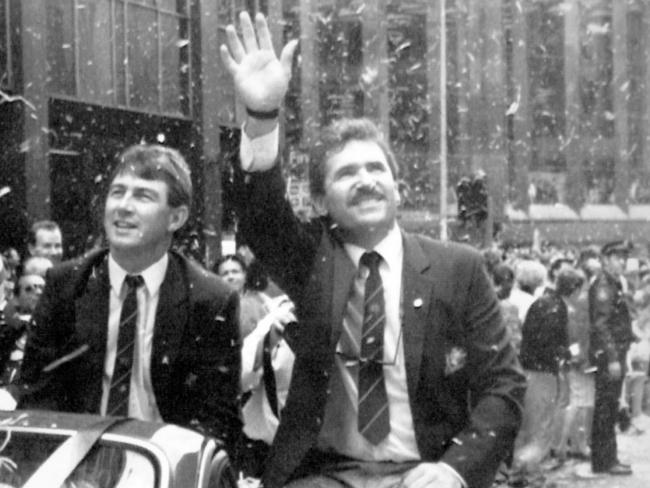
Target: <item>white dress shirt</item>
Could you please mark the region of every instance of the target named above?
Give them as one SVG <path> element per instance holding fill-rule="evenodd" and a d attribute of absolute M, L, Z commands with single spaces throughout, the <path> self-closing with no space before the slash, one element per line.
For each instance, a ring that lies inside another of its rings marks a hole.
<path fill-rule="evenodd" d="M 243 392 L 251 391 L 251 396 L 241 410 L 244 423 L 243 430 L 248 438 L 263 441 L 268 444 L 272 443 L 279 424 L 279 418 L 274 415 L 267 397 L 263 378 L 264 370 L 256 359 L 259 349 L 263 344 L 264 338 L 270 330 L 273 323 L 273 318 L 270 314 L 259 321 L 257 327 L 244 338 L 242 349 L 242 363 L 241 384 Z M 275 375 L 276 393 L 278 408 L 281 411 L 285 404 L 288 393 L 295 356 L 293 352 L 284 339 L 281 339 L 273 349 L 271 353 L 271 364 Z"/>
<path fill-rule="evenodd" d="M 335 398 L 336 406 L 326 409 L 326 415 L 319 439 L 319 448 L 333 451 L 357 459 L 372 461 L 412 461 L 420 459 L 416 441 L 407 388 L 406 374 L 400 316 L 403 255 L 402 235 L 396 225 L 374 250 L 382 256 L 379 271 L 383 284 L 386 318 L 384 333 L 384 362 L 392 364 L 383 366 L 390 414 L 390 432 L 386 438 L 377 445 L 370 444 L 358 431 L 357 425 L 358 403 L 358 364 L 351 367 L 346 359 L 337 355 L 335 364 L 339 378 L 333 381 L 341 380 L 345 398 Z M 361 257 L 366 250 L 355 245 L 345 244 L 346 251 L 358 268 Z M 365 282 L 365 277 L 356 277 Z M 333 393 L 338 394 L 335 387 Z"/>
<path fill-rule="evenodd" d="M 160 288 L 165 276 L 168 264 L 168 257 L 166 253 L 161 259 L 140 273 L 144 281 L 144 285 L 137 289 L 138 314 L 134 350 L 133 367 L 131 377 L 128 416 L 138 419 L 152 421 L 162 421 L 156 402 L 151 380 L 150 368 L 155 320 Z M 109 315 L 108 319 L 107 342 L 102 389 L 101 414 L 105 415 L 108 403 L 108 396 L 113 373 L 117 347 L 121 310 L 127 291 L 123 285 L 127 272 L 109 255 L 108 266 L 110 285 Z"/>

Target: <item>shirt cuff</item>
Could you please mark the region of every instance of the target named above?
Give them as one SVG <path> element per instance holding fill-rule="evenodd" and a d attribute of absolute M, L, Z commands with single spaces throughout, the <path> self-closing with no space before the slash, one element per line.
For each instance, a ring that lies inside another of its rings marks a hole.
<path fill-rule="evenodd" d="M 251 172 L 256 172 L 267 171 L 273 167 L 278 155 L 279 137 L 279 128 L 277 125 L 272 131 L 264 135 L 252 139 L 248 137 L 243 127 L 241 131 L 240 154 L 241 167 L 244 171 Z"/>
<path fill-rule="evenodd" d="M 450 472 L 461 484 L 463 488 L 468 488 L 468 486 L 463 477 L 450 465 L 444 462 L 441 461 L 437 463 L 446 470 Z"/>
<path fill-rule="evenodd" d="M 12 411 L 16 409 L 17 405 L 17 401 L 6 389 L 2 388 L 0 391 L 0 410 Z"/>

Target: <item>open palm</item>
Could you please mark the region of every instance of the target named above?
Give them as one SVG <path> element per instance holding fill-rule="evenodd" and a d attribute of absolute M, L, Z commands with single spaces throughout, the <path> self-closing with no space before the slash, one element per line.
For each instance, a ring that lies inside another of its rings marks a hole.
<path fill-rule="evenodd" d="M 248 13 L 243 12 L 240 16 L 242 35 L 240 40 L 233 25 L 229 25 L 226 30 L 227 38 L 227 46 L 221 45 L 221 57 L 226 67 L 233 77 L 237 95 L 248 108 L 259 111 L 269 111 L 279 107 L 287 91 L 291 72 L 291 61 L 298 42 L 294 40 L 285 45 L 279 59 L 274 52 L 268 27 L 265 19 L 261 14 L 257 15 L 255 21 L 256 33 Z"/>

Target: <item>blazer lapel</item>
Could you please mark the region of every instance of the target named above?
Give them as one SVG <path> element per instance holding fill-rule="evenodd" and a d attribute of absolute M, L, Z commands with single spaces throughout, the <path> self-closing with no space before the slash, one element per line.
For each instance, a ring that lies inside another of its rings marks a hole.
<path fill-rule="evenodd" d="M 404 233 L 403 237 L 404 247 L 404 264 L 402 274 L 402 322 L 407 378 L 407 384 L 410 398 L 415 398 L 422 356 L 422 351 L 425 338 L 425 327 L 437 326 L 437 324 L 427 324 L 434 291 L 434 283 L 431 277 L 427 272 L 431 265 L 430 259 L 424 252 L 414 236 Z"/>
<path fill-rule="evenodd" d="M 71 350 L 85 344 L 89 345 L 88 359 L 90 363 L 91 373 L 94 378 L 89 380 L 89 388 L 93 388 L 88 396 L 86 406 L 91 411 L 98 410 L 101 396 L 102 375 L 106 350 L 108 320 L 110 293 L 110 284 L 108 274 L 107 259 L 103 258 L 91 271 L 84 291 L 79 296 L 75 301 L 76 334 L 75 341 L 80 342 L 70 345 Z"/>
<path fill-rule="evenodd" d="M 332 309 L 332 331 L 330 344 L 334 347 L 338 342 L 341 333 L 343 316 L 350 296 L 351 289 L 356 272 L 356 266 L 342 246 L 335 246 L 333 255 L 334 265 L 333 269 L 334 275 L 332 282 L 333 284 Z"/>

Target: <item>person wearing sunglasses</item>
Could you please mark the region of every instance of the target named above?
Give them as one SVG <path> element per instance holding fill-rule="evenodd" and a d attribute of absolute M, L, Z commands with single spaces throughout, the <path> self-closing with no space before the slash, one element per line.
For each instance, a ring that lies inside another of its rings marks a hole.
<path fill-rule="evenodd" d="M 0 384 L 5 385 L 11 384 L 17 379 L 23 358 L 27 334 L 27 327 L 45 286 L 45 279 L 38 274 L 24 273 L 18 279 L 14 288 L 13 311 L 6 319 L 6 325 L 0 332 Z"/>

